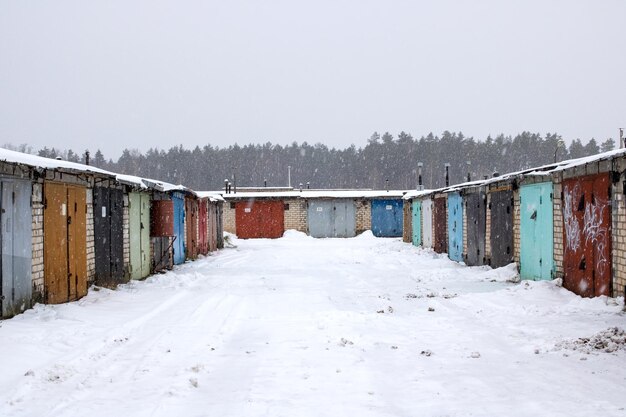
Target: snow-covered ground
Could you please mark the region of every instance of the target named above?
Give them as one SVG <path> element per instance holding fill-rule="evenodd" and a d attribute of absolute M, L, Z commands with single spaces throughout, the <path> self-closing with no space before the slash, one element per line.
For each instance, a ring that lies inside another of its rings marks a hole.
<path fill-rule="evenodd" d="M 369 233 L 352 239 L 315 239 L 290 231 L 284 239 L 236 241 L 237 247 L 180 267 L 172 272 L 122 286 L 118 291 L 93 290 L 79 302 L 56 306 L 41 306 L 0 324 L 0 416 L 237 416 L 535 416 L 626 416 L 626 353 L 620 330 L 626 327 L 620 299 L 582 299 L 550 282 L 508 283 L 515 275 L 515 268 L 464 267 L 430 251 L 418 249 L 394 239 L 375 239 Z"/>

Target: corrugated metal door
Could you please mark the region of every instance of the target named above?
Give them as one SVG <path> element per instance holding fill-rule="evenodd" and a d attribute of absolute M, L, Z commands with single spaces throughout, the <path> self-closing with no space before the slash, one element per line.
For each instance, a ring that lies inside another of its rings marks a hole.
<path fill-rule="evenodd" d="M 510 189 L 509 190 L 495 191 L 491 193 L 490 209 L 491 211 L 491 234 L 490 238 L 491 250 L 490 265 L 495 268 L 501 267 L 509 264 L 514 261 L 513 234 L 513 193 Z"/>
<path fill-rule="evenodd" d="M 403 201 L 395 199 L 384 199 L 380 200 L 371 200 L 371 221 L 372 233 L 378 237 L 401 237 L 403 232 Z"/>
<path fill-rule="evenodd" d="M 439 197 L 434 199 L 434 224 L 435 228 L 434 247 L 435 252 L 440 253 L 444 253 L 448 250 L 447 237 L 447 223 L 446 219 L 447 203 L 446 197 Z"/>
<path fill-rule="evenodd" d="M 449 193 L 447 201 L 448 207 L 448 233 L 449 239 L 448 249 L 449 259 L 459 262 L 463 261 L 463 220 L 462 199 L 459 193 Z"/>
<path fill-rule="evenodd" d="M 609 194 L 610 184 L 609 173 L 563 180 L 564 240 L 564 287 L 575 293 L 584 297 L 591 297 L 605 295 L 610 297 L 611 289 L 611 271 L 612 267 L 611 252 L 612 229 L 611 220 L 611 210 Z"/>
<path fill-rule="evenodd" d="M 0 317 L 8 317 L 22 312 L 31 306 L 32 294 L 32 214 L 30 204 L 31 200 L 32 186 L 30 182 L 17 180 L 2 180 L 1 185 L 0 210 L 2 262 L 0 280 Z"/>
<path fill-rule="evenodd" d="M 103 286 L 112 286 L 124 282 L 123 253 L 123 194 L 121 190 L 104 187 L 94 187 L 94 232 L 95 254 L 95 284 Z"/>
<path fill-rule="evenodd" d="M 197 240 L 198 226 L 198 209 L 197 200 L 186 196 L 185 202 L 186 224 L 186 257 L 193 260 L 197 258 L 197 254 L 198 244 Z"/>
<path fill-rule="evenodd" d="M 207 199 L 203 199 L 198 201 L 198 253 L 205 255 L 209 252 L 208 233 L 208 212 Z"/>
<path fill-rule="evenodd" d="M 467 253 L 466 264 L 470 266 L 482 265 L 486 262 L 485 255 L 486 216 L 486 200 L 484 191 L 480 191 L 475 193 L 467 194 L 465 198 L 467 221 Z"/>
<path fill-rule="evenodd" d="M 178 265 L 184 263 L 185 259 L 185 244 L 184 240 L 185 226 L 185 208 L 184 195 L 175 192 L 172 196 L 172 200 L 174 204 L 174 237 L 173 250 L 174 264 Z"/>
<path fill-rule="evenodd" d="M 520 188 L 520 273 L 521 279 L 540 280 L 548 280 L 553 278 L 554 263 L 553 258 L 553 222 L 552 185 L 551 181 L 529 185 L 525 185 Z"/>
<path fill-rule="evenodd" d="M 432 234 L 433 228 L 433 220 L 432 199 L 425 199 L 421 201 L 422 215 L 422 246 L 425 248 L 433 248 L 433 238 Z"/>
<path fill-rule="evenodd" d="M 150 200 L 147 194 L 134 192 L 129 194 L 129 226 L 130 248 L 130 267 L 129 274 L 131 279 L 141 279 L 147 277 L 150 272 Z"/>
<path fill-rule="evenodd" d="M 412 218 L 412 244 L 415 246 L 419 246 L 422 244 L 421 233 L 421 209 L 422 205 L 419 200 L 415 200 L 411 203 L 413 208 L 412 211 L 413 220 Z"/>

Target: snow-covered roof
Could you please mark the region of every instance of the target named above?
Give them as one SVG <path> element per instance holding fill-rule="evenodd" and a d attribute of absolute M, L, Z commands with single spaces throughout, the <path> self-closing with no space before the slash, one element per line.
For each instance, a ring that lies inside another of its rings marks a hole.
<path fill-rule="evenodd" d="M 110 176 L 115 176 L 115 174 L 111 172 L 93 166 L 62 160 L 52 159 L 24 153 L 1 148 L 0 149 L 0 160 L 5 162 L 30 166 L 35 168 L 56 169 L 79 172 L 88 172 L 107 175 Z"/>
<path fill-rule="evenodd" d="M 196 195 L 200 198 L 207 198 L 211 201 L 217 202 L 218 201 L 225 201 L 221 194 L 223 193 L 220 191 L 196 191 Z"/>
<path fill-rule="evenodd" d="M 226 200 L 231 199 L 271 198 L 283 199 L 292 198 L 379 198 L 402 198 L 406 191 L 400 190 L 311 190 L 303 190 L 301 191 L 271 192 L 242 192 L 223 194 L 222 195 Z"/>

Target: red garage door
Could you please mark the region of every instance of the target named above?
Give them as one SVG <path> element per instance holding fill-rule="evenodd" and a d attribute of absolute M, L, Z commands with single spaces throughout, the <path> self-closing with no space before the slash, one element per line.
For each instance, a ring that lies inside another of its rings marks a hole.
<path fill-rule="evenodd" d="M 589 176 L 584 176 L 563 181 L 564 239 L 564 287 L 583 297 L 591 297 L 611 294 L 611 275 L 612 271 L 611 252 L 612 231 L 611 216 L 611 206 L 609 192 L 611 186 L 608 173 Z"/>
<path fill-rule="evenodd" d="M 236 233 L 239 238 L 278 238 L 283 236 L 284 232 L 284 205 L 282 201 L 249 201 L 236 203 Z"/>

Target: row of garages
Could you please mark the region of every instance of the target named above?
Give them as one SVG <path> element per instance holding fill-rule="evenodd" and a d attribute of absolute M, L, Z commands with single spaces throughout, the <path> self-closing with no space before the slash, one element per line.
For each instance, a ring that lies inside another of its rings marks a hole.
<path fill-rule="evenodd" d="M 376 237 L 400 237 L 403 233 L 403 191 L 334 191 L 304 190 L 302 191 L 268 191 L 225 194 L 224 221 L 224 230 L 235 234 L 240 238 L 281 238 L 286 230 L 293 229 L 317 238 L 338 237 L 352 237 L 366 230 L 371 230 Z"/>
<path fill-rule="evenodd" d="M 0 150 L 0 222 L 1 226 L 0 317 L 9 317 L 25 310 L 37 302 L 62 303 L 78 299 L 86 294 L 90 284 L 110 287 L 135 279 L 141 279 L 222 247 L 222 198 L 218 195 L 194 192 L 183 187 L 135 177 L 118 175 L 89 166 Z"/>
<path fill-rule="evenodd" d="M 522 280 L 544 280 L 562 278 L 564 287 L 584 297 L 623 295 L 626 279 L 626 213 L 624 205 L 626 159 L 623 149 L 577 160 L 572 160 L 480 181 L 457 185 L 445 189 L 411 192 L 405 195 L 405 224 L 410 225 L 404 235 L 404 240 L 440 253 L 447 253 L 450 259 L 470 265 L 490 265 L 497 268 L 517 261 Z"/>

